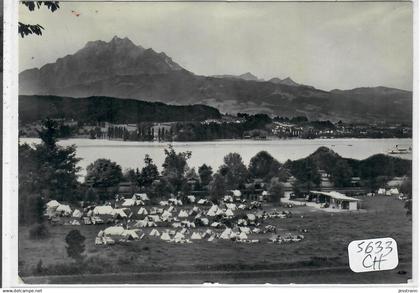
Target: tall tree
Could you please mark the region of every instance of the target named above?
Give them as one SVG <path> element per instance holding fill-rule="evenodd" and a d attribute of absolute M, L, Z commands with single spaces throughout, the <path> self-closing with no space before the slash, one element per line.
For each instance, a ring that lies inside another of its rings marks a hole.
<path fill-rule="evenodd" d="M 39 190 L 41 194 L 49 198 L 60 200 L 72 201 L 77 199 L 77 191 L 79 184 L 77 180 L 77 172 L 81 169 L 77 165 L 80 159 L 76 157 L 76 149 L 75 145 L 64 147 L 57 145 L 57 138 L 59 134 L 58 125 L 55 121 L 49 119 L 42 121 L 42 128 L 38 132 L 41 139 L 41 143 L 35 145 L 35 149 L 33 153 L 36 165 L 35 190 Z"/>
<path fill-rule="evenodd" d="M 271 179 L 269 188 L 270 200 L 272 203 L 276 204 L 280 204 L 280 199 L 284 197 L 284 187 L 282 183 L 280 182 L 278 178 L 275 177 Z"/>
<path fill-rule="evenodd" d="M 118 164 L 107 159 L 98 159 L 87 167 L 87 174 L 85 178 L 86 182 L 88 182 L 94 187 L 111 187 L 115 186 L 120 183 L 123 176 L 121 168 Z"/>
<path fill-rule="evenodd" d="M 219 200 L 225 195 L 226 191 L 226 186 L 225 179 L 221 174 L 217 173 L 213 176 L 213 180 L 210 182 L 209 187 L 209 192 L 211 199 L 215 202 Z"/>
<path fill-rule="evenodd" d="M 266 151 L 261 151 L 251 158 L 249 168 L 249 173 L 253 178 L 270 179 L 278 174 L 282 165 L 275 159 Z"/>
<path fill-rule="evenodd" d="M 185 174 L 188 169 L 187 161 L 191 156 L 191 152 L 187 151 L 188 152 L 182 152 L 176 153 L 172 145 L 169 145 L 168 149 L 164 150 L 166 156 L 163 164 L 163 168 L 162 175 L 167 178 L 176 191 L 180 191 L 185 183 L 186 183 Z"/>
<path fill-rule="evenodd" d="M 213 175 L 212 167 L 205 164 L 204 164 L 200 166 L 198 170 L 201 185 L 205 186 L 209 184 L 212 179 L 212 173 Z"/>
<path fill-rule="evenodd" d="M 224 176 L 226 183 L 226 188 L 231 189 L 236 189 L 241 188 L 246 181 L 248 177 L 248 171 L 246 167 L 243 162 L 242 157 L 237 153 L 230 153 L 224 157 L 224 163 L 219 170 L 220 174 Z"/>
<path fill-rule="evenodd" d="M 144 160 L 145 165 L 142 169 L 140 174 L 138 178 L 138 184 L 141 186 L 150 187 L 154 180 L 156 180 L 159 178 L 159 174 L 157 166 L 154 164 L 152 158 L 147 154 L 146 153 Z"/>

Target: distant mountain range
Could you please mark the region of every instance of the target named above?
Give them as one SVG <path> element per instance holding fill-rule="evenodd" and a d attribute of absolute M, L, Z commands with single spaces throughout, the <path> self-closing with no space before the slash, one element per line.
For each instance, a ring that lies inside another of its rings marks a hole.
<path fill-rule="evenodd" d="M 326 91 L 320 90 L 310 86 L 298 84 L 290 78 L 281 79 L 275 78 L 265 82 L 249 72 L 238 76 L 229 75 L 211 76 L 203 76 L 197 75 L 183 68 L 164 53 L 158 53 L 152 49 L 148 49 L 135 45 L 127 38 L 114 37 L 110 42 L 98 41 L 89 42 L 81 49 L 74 54 L 59 58 L 55 63 L 47 64 L 42 67 L 22 71 L 19 76 L 19 90 L 21 95 L 51 95 L 77 97 L 102 96 L 177 104 L 204 104 L 218 108 L 221 112 L 234 113 L 240 112 L 269 114 L 289 117 L 294 116 L 305 115 L 310 119 L 329 119 L 334 121 L 371 122 L 377 121 L 398 122 L 412 122 L 412 92 L 396 89 L 381 87 Z"/>

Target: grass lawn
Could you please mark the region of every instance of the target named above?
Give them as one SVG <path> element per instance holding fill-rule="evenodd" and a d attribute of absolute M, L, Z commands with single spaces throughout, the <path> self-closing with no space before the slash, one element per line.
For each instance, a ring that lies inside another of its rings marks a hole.
<path fill-rule="evenodd" d="M 142 240 L 111 246 L 94 246 L 95 235 L 106 226 L 100 225 L 78 226 L 48 225 L 51 236 L 44 240 L 29 240 L 29 227 L 19 227 L 19 273 L 28 282 L 66 282 L 64 277 L 37 279 L 28 276 L 34 276 L 37 263 L 41 260 L 44 267 L 60 264 L 70 264 L 74 261 L 67 256 L 64 238 L 71 229 L 78 229 L 85 238 L 87 261 L 97 264 L 97 270 L 89 273 L 99 273 L 104 275 L 71 277 L 70 283 L 88 283 L 94 281 L 100 283 L 136 283 L 153 283 L 160 282 L 179 283 L 200 282 L 207 279 L 223 283 L 268 283 L 404 283 L 411 277 L 412 247 L 412 223 L 403 206 L 403 202 L 391 197 L 363 197 L 362 207 L 364 211 L 337 213 L 329 213 L 304 207 L 289 208 L 294 216 L 284 219 L 268 219 L 263 224 L 276 226 L 279 234 L 290 232 L 304 235 L 305 239 L 301 242 L 281 244 L 268 243 L 269 234 L 252 234 L 251 237 L 261 239 L 260 243 L 239 243 L 228 240 L 218 240 L 214 242 L 199 240 L 189 244 L 167 243 L 156 238 L 146 237 Z M 348 268 L 347 246 L 352 240 L 391 237 L 397 241 L 400 265 L 394 271 L 358 274 L 351 272 Z M 171 279 L 171 274 L 182 271 L 193 272 L 201 277 L 186 274 L 181 277 Z M 313 272 L 298 272 L 313 267 Z M 47 275 L 61 274 L 50 270 Z M 156 274 L 161 277 L 151 278 L 151 274 Z M 148 233 L 151 228 L 141 229 Z M 271 271 L 286 271 L 280 274 Z M 235 277 L 231 277 L 236 273 L 242 275 Z M 104 274 L 113 274 L 112 278 Z M 308 233 L 301 233 L 304 228 Z M 331 267 L 342 268 L 335 270 Z"/>

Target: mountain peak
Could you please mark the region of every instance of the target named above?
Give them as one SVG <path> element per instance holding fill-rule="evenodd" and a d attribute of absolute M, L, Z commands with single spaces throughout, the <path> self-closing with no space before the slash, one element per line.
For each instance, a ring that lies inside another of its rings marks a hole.
<path fill-rule="evenodd" d="M 247 72 L 245 73 L 240 75 L 237 77 L 245 80 L 249 80 L 258 81 L 259 79 L 258 77 L 249 72 Z"/>
<path fill-rule="evenodd" d="M 268 81 L 274 83 L 279 84 L 291 86 L 299 86 L 299 84 L 297 83 L 289 77 L 284 78 L 286 79 L 282 79 L 275 77 L 271 79 Z"/>

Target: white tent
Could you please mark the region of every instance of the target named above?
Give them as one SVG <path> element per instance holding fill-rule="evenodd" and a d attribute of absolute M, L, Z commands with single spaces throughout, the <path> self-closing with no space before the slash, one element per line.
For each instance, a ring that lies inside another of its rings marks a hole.
<path fill-rule="evenodd" d="M 165 221 L 169 219 L 171 216 L 172 218 L 172 214 L 168 211 L 166 210 L 162 213 L 161 218 L 164 222 Z"/>
<path fill-rule="evenodd" d="M 135 240 L 139 239 L 139 237 L 136 232 L 137 231 L 131 230 L 124 230 L 122 234 L 122 236 L 129 238 L 135 239 Z"/>
<path fill-rule="evenodd" d="M 113 215 L 113 209 L 112 207 L 108 205 L 109 206 L 96 206 L 93 211 L 93 214 L 96 215 Z"/>
<path fill-rule="evenodd" d="M 226 228 L 222 233 L 220 236 L 221 239 L 230 239 L 232 232 L 232 231 L 230 228 Z"/>
<path fill-rule="evenodd" d="M 188 217 L 188 213 L 184 210 L 181 210 L 178 215 L 179 218 L 187 218 Z"/>
<path fill-rule="evenodd" d="M 257 220 L 256 219 L 256 216 L 253 214 L 247 214 L 247 216 L 248 220 L 253 221 Z"/>
<path fill-rule="evenodd" d="M 135 194 L 136 198 L 138 198 L 143 201 L 148 201 L 150 200 L 147 195 L 146 193 L 135 193 L 134 196 Z"/>
<path fill-rule="evenodd" d="M 386 194 L 386 190 L 383 188 L 379 188 L 377 192 L 378 195 L 385 195 Z"/>
<path fill-rule="evenodd" d="M 160 201 L 159 204 L 161 206 L 165 206 L 169 205 L 168 201 Z"/>
<path fill-rule="evenodd" d="M 238 190 L 234 190 L 232 191 L 233 195 L 233 196 L 238 197 L 242 196 L 241 195 L 241 192 Z"/>
<path fill-rule="evenodd" d="M 236 204 L 232 203 L 226 203 L 226 207 L 231 210 L 233 211 L 236 210 L 237 206 L 236 208 Z"/>
<path fill-rule="evenodd" d="M 201 220 L 202 225 L 206 226 L 209 225 L 209 221 L 208 218 L 199 218 L 200 222 Z"/>
<path fill-rule="evenodd" d="M 179 232 L 177 232 L 174 237 L 175 242 L 176 241 L 179 240 L 183 240 L 185 238 L 184 234 L 183 234 Z"/>
<path fill-rule="evenodd" d="M 47 209 L 54 209 L 58 207 L 59 205 L 60 207 L 60 203 L 59 202 L 55 200 L 53 200 L 49 201 L 46 205 Z"/>
<path fill-rule="evenodd" d="M 238 225 L 242 225 L 247 226 L 248 224 L 246 220 L 244 219 L 238 219 Z"/>
<path fill-rule="evenodd" d="M 240 209 L 244 209 L 247 207 L 243 204 L 241 204 L 237 207 Z"/>
<path fill-rule="evenodd" d="M 191 239 L 194 240 L 201 240 L 202 238 L 200 234 L 196 232 L 193 232 L 192 236 L 191 234 Z"/>
<path fill-rule="evenodd" d="M 241 232 L 238 236 L 239 239 L 242 240 L 248 239 L 247 235 L 243 232 Z"/>
<path fill-rule="evenodd" d="M 142 207 L 138 210 L 137 214 L 140 215 L 148 215 L 148 214 L 147 210 L 143 207 Z"/>
<path fill-rule="evenodd" d="M 220 208 L 216 205 L 214 205 L 208 210 L 207 215 L 208 216 L 216 216 L 217 213 L 219 209 Z"/>
<path fill-rule="evenodd" d="M 390 191 L 392 195 L 399 195 L 400 194 L 397 188 L 391 188 Z"/>
<path fill-rule="evenodd" d="M 149 227 L 155 227 L 158 225 L 154 222 L 150 221 L 148 221 L 146 226 Z"/>
<path fill-rule="evenodd" d="M 176 223 L 172 223 L 172 227 L 177 228 L 182 227 L 182 224 L 178 222 L 174 222 Z"/>
<path fill-rule="evenodd" d="M 205 199 L 201 199 L 196 203 L 202 205 L 203 205 L 207 203 L 209 201 Z"/>
<path fill-rule="evenodd" d="M 80 224 L 81 223 L 77 220 L 75 219 L 69 222 L 70 225 L 75 225 L 79 226 Z"/>
<path fill-rule="evenodd" d="M 143 206 L 146 204 L 141 200 L 136 200 L 135 202 L 138 207 L 139 205 Z"/>
<path fill-rule="evenodd" d="M 72 214 L 72 217 L 79 218 L 81 218 L 83 215 L 81 211 L 77 209 L 75 209 Z"/>
<path fill-rule="evenodd" d="M 211 235 L 208 240 L 209 241 L 211 242 L 212 241 L 216 238 L 215 237 L 214 235 Z"/>
<path fill-rule="evenodd" d="M 213 222 L 211 225 L 211 227 L 215 227 L 216 228 L 220 226 L 222 224 L 218 222 Z"/>
<path fill-rule="evenodd" d="M 386 195 L 391 196 L 389 195 L 393 195 L 392 194 L 391 190 L 387 190 L 385 194 Z"/>
<path fill-rule="evenodd" d="M 148 226 L 148 222 L 147 218 L 143 220 L 141 220 L 135 221 L 137 222 L 133 225 L 136 227 L 146 227 Z"/>
<path fill-rule="evenodd" d="M 182 221 L 181 223 L 186 227 L 191 228 L 195 228 L 195 223 L 187 221 Z"/>
<path fill-rule="evenodd" d="M 69 205 L 65 205 L 61 204 L 55 209 L 56 213 L 58 213 L 68 216 L 66 215 L 70 215 L 72 212 L 72 211 Z"/>
<path fill-rule="evenodd" d="M 152 229 L 152 230 L 149 235 L 152 236 L 154 236 L 159 237 L 160 235 L 159 231 L 155 229 Z"/>
<path fill-rule="evenodd" d="M 226 195 L 225 197 L 224 195 L 223 201 L 226 202 L 232 202 L 233 200 L 232 196 L 228 195 Z"/>
<path fill-rule="evenodd" d="M 239 230 L 243 233 L 247 234 L 251 233 L 251 231 L 249 227 L 239 227 Z"/>
<path fill-rule="evenodd" d="M 134 199 L 125 199 L 123 203 L 122 204 L 123 207 L 131 207 L 136 205 L 136 200 Z"/>
<path fill-rule="evenodd" d="M 156 223 L 161 222 L 160 217 L 157 215 L 149 215 L 148 218 L 149 221 L 158 222 Z"/>
<path fill-rule="evenodd" d="M 120 226 L 113 226 L 109 227 L 104 230 L 104 234 L 106 235 L 117 236 L 123 235 L 124 231 L 124 228 Z"/>
<path fill-rule="evenodd" d="M 195 200 L 195 196 L 191 195 L 190 195 L 186 197 L 188 198 L 188 200 L 192 203 L 194 203 L 196 199 Z"/>
<path fill-rule="evenodd" d="M 123 209 L 114 209 L 113 212 L 113 216 L 119 216 L 123 218 L 126 218 L 127 216 Z"/>
<path fill-rule="evenodd" d="M 103 243 L 103 242 L 101 237 L 96 237 L 95 240 L 95 245 L 102 245 Z"/>
<path fill-rule="evenodd" d="M 225 215 L 229 217 L 233 217 L 234 215 L 234 214 L 231 209 L 227 209 L 225 213 Z"/>
<path fill-rule="evenodd" d="M 171 239 L 171 238 L 167 232 L 163 232 L 160 238 L 162 240 L 166 241 L 170 241 Z"/>

